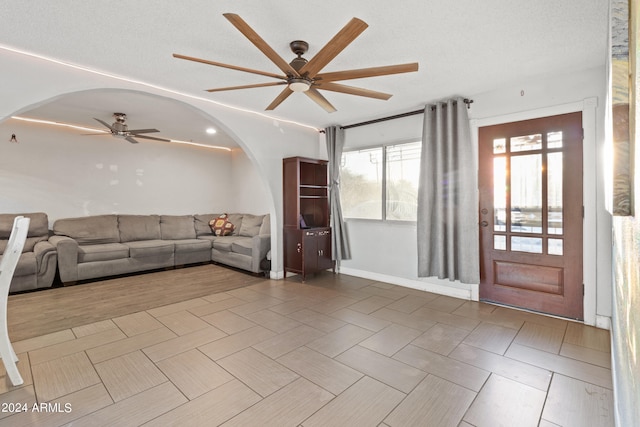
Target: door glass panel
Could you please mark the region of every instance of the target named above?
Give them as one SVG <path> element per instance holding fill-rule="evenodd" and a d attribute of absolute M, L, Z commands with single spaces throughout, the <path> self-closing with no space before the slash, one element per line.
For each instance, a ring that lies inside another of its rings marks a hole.
<path fill-rule="evenodd" d="M 534 253 L 542 253 L 542 238 L 514 236 L 513 236 L 511 238 L 511 250 L 516 251 Z"/>
<path fill-rule="evenodd" d="M 499 250 L 506 250 L 506 236 L 504 235 L 494 235 L 494 249 Z"/>
<path fill-rule="evenodd" d="M 563 135 L 562 131 L 557 131 L 559 132 L 551 132 L 547 133 L 547 147 L 550 148 L 561 148 L 563 145 Z"/>
<path fill-rule="evenodd" d="M 534 150 L 538 150 L 542 148 L 542 134 L 534 134 L 530 135 L 515 137 L 510 138 L 510 152 L 517 152 Z"/>
<path fill-rule="evenodd" d="M 548 241 L 548 254 L 553 255 L 563 255 L 563 240 L 561 239 L 549 238 Z"/>
<path fill-rule="evenodd" d="M 511 157 L 511 227 L 510 231 L 515 232 L 538 233 L 542 232 L 542 154 L 533 154 L 531 155 L 515 156 Z"/>
<path fill-rule="evenodd" d="M 547 181 L 548 191 L 547 195 L 548 205 L 548 234 L 563 234 L 563 188 L 562 184 L 563 176 L 563 152 L 547 154 Z"/>
<path fill-rule="evenodd" d="M 505 137 L 500 139 L 494 139 L 493 142 L 493 152 L 494 154 L 498 154 L 505 153 L 506 151 L 506 141 Z"/>
<path fill-rule="evenodd" d="M 494 205 L 494 231 L 506 231 L 506 157 L 496 157 L 494 160 L 493 179 Z"/>

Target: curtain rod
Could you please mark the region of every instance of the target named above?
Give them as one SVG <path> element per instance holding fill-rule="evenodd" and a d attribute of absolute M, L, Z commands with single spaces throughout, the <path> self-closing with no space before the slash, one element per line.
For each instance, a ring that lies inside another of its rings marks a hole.
<path fill-rule="evenodd" d="M 416 115 L 424 113 L 424 109 L 418 110 L 386 117 L 371 120 L 344 126 L 341 126 L 342 129 L 348 129 L 377 123 L 395 119 Z M 464 98 L 463 101 L 467 106 L 467 108 L 470 108 L 470 104 L 474 102 L 473 100 Z M 457 101 L 453 102 L 457 104 Z M 436 109 L 433 106 L 432 109 Z"/>

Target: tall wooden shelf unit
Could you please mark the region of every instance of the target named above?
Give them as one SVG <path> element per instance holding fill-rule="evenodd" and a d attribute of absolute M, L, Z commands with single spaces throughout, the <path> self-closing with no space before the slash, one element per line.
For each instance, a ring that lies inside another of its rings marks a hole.
<path fill-rule="evenodd" d="M 328 182 L 327 161 L 299 157 L 283 158 L 283 202 L 284 224 L 284 274 L 291 272 L 301 274 L 304 282 L 307 274 L 335 268 L 331 253 L 331 229 L 329 225 L 329 189 Z"/>

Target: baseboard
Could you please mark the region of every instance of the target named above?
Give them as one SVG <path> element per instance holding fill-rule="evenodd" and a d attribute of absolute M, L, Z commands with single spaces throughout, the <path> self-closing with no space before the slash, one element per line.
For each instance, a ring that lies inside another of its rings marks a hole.
<path fill-rule="evenodd" d="M 463 299 L 471 300 L 473 296 L 473 285 L 461 285 L 464 286 L 469 286 L 469 289 L 464 289 L 459 287 L 449 286 L 443 284 L 431 282 L 427 277 L 426 281 L 409 279 L 350 268 L 341 267 L 339 272 L 344 274 L 373 280 L 410 288 Z"/>
<path fill-rule="evenodd" d="M 279 271 L 275 271 L 271 270 L 269 274 L 270 279 L 276 280 L 280 280 L 284 279 L 284 270 Z"/>
<path fill-rule="evenodd" d="M 596 315 L 595 327 L 599 328 L 604 329 L 611 331 L 611 317 L 605 316 Z"/>

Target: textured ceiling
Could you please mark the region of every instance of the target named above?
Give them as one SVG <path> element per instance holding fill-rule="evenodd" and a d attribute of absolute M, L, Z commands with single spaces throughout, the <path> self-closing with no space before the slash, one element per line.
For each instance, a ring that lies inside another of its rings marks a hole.
<path fill-rule="evenodd" d="M 602 66 L 606 59 L 608 0 L 517 0 L 405 0 L 393 2 L 380 0 L 325 0 L 316 4 L 275 0 L 253 1 L 246 0 L 222 1 L 188 0 L 177 2 L 146 0 L 84 1 L 68 0 L 44 1 L 3 0 L 0 4 L 0 45 L 20 49 L 91 68 L 261 112 L 283 88 L 271 87 L 208 94 L 203 89 L 266 82 L 270 78 L 172 58 L 172 52 L 277 73 L 278 68 L 221 15 L 226 12 L 237 13 L 288 62 L 294 57 L 287 46 L 291 40 L 302 39 L 311 45 L 306 57 L 310 58 L 354 16 L 368 23 L 369 27 L 322 71 L 335 71 L 419 61 L 420 71 L 413 73 L 347 81 L 350 85 L 394 94 L 390 100 L 384 101 L 330 92 L 322 92 L 338 111 L 328 114 L 302 94 L 294 94 L 269 115 L 300 122 L 320 128 L 333 124 L 346 124 L 415 109 L 427 102 L 456 95 L 470 96 L 535 77 Z M 34 112 L 43 115 L 59 114 L 58 119 L 88 124 L 96 116 L 108 121 L 118 101 L 125 102 L 114 93 L 98 92 L 93 100 L 88 96 L 59 100 L 59 106 L 45 106 Z M 180 113 L 169 108 L 155 108 L 148 97 L 132 93 L 126 103 L 131 127 L 137 127 L 133 117 L 154 116 L 157 124 L 143 122 L 142 127 L 159 127 L 165 132 L 169 122 Z M 202 117 L 187 114 L 174 124 L 186 133 L 169 137 L 192 139 L 186 128 L 202 125 Z"/>

